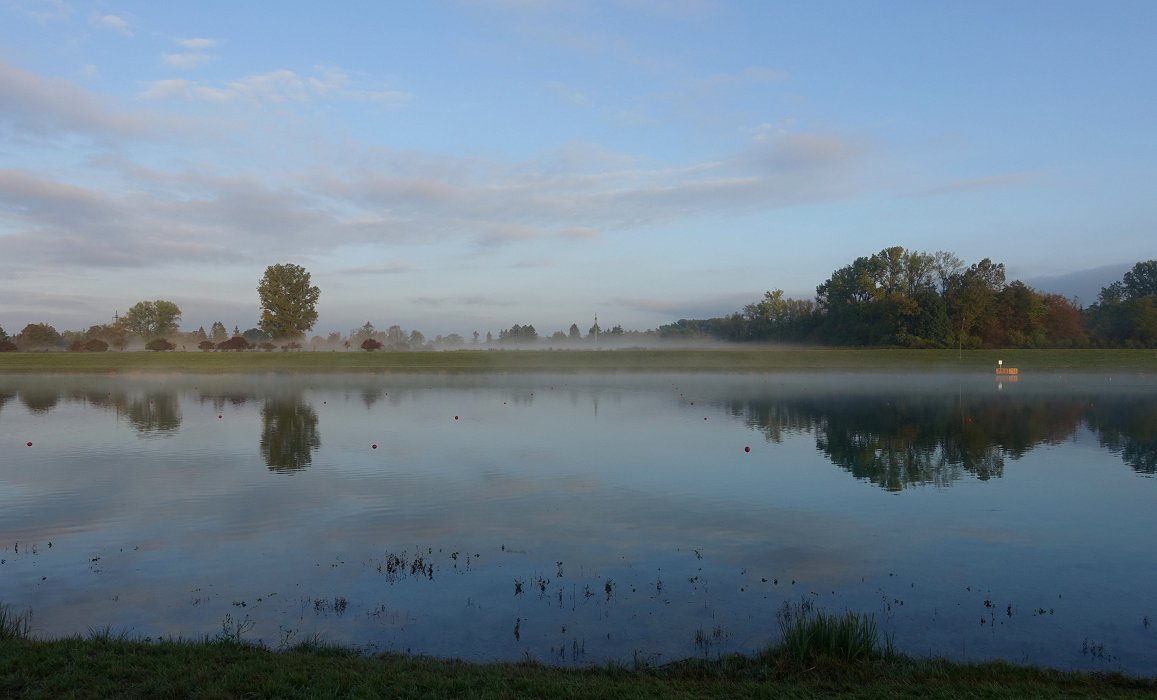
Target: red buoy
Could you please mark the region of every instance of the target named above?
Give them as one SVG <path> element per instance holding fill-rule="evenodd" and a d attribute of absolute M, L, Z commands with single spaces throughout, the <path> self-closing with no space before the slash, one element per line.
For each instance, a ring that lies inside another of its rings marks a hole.
<path fill-rule="evenodd" d="M 457 415 L 455 415 L 454 418 L 454 420 L 459 420 L 459 416 Z"/>
<path fill-rule="evenodd" d="M 749 453 L 751 450 L 750 446 L 745 446 L 744 451 L 746 452 L 744 453 Z"/>
<path fill-rule="evenodd" d="M 378 447 L 379 446 L 375 443 L 371 445 L 372 449 L 375 449 L 375 451 Z"/>
<path fill-rule="evenodd" d="M 34 444 L 30 441 L 25 444 L 29 447 L 30 447 Z"/>

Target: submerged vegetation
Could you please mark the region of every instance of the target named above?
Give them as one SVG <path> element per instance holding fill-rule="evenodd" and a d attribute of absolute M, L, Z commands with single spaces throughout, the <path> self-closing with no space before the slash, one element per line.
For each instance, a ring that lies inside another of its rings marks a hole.
<path fill-rule="evenodd" d="M 396 654 L 370 655 L 312 640 L 276 651 L 244 641 L 242 625 L 201 641 L 132 639 L 99 631 L 80 637 L 41 642 L 30 635 L 28 618 L 0 605 L 0 695 L 13 698 L 86 697 L 510 697 L 862 697 L 1088 697 L 1105 698 L 1150 697 L 1157 689 L 1157 679 L 1132 678 L 1117 674 L 1066 673 L 998 663 L 956 664 L 937 659 L 923 660 L 893 654 L 889 646 L 879 647 L 872 619 L 849 613 L 839 617 L 796 607 L 780 618 L 785 640 L 757 655 L 685 660 L 656 667 L 636 658 L 633 664 L 575 668 L 549 667 L 535 662 L 480 664 Z"/>

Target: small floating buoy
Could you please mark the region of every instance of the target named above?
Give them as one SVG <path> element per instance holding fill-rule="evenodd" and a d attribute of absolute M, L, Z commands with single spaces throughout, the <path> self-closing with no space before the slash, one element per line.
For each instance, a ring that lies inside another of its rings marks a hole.
<path fill-rule="evenodd" d="M 371 448 L 375 450 L 378 448 L 378 445 L 375 443 L 371 445 Z"/>
<path fill-rule="evenodd" d="M 459 416 L 457 415 L 455 415 L 454 418 L 454 420 L 459 420 Z"/>
<path fill-rule="evenodd" d="M 30 441 L 26 443 L 26 446 L 29 447 L 33 446 L 33 443 Z"/>
<path fill-rule="evenodd" d="M 751 450 L 750 446 L 745 446 L 744 451 L 746 452 L 744 453 L 749 453 Z"/>

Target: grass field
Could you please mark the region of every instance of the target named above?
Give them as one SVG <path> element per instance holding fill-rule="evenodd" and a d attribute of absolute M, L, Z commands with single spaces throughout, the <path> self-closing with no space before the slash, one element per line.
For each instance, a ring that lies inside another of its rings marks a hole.
<path fill-rule="evenodd" d="M 145 372 L 228 373 L 494 372 L 575 371 L 724 371 L 747 372 L 821 371 L 855 372 L 860 371 L 904 372 L 917 371 L 994 371 L 999 359 L 1008 367 L 1017 367 L 1022 374 L 1078 372 L 1157 372 L 1157 350 L 1031 350 L 969 351 L 767 347 L 740 346 L 724 349 L 520 350 L 432 352 L 210 352 L 0 353 L 0 373 L 122 373 Z"/>

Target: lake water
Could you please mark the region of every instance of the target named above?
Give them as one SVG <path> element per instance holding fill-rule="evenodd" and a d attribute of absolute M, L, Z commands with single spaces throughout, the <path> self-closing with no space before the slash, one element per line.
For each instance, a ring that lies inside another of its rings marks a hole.
<path fill-rule="evenodd" d="M 34 635 L 54 637 L 100 630 L 152 638 L 232 635 L 276 647 L 315 638 L 361 648 L 481 660 L 533 658 L 549 664 L 631 663 L 754 651 L 778 639 L 777 612 L 804 599 L 827 612 L 869 612 L 902 652 L 964 660 L 1003 659 L 1067 669 L 1118 669 L 1147 676 L 1157 673 L 1157 378 L 1136 375 L 1035 377 L 1003 383 L 988 375 L 893 376 L 772 374 L 485 375 L 0 377 L 0 600 L 19 613 L 31 609 Z"/>

